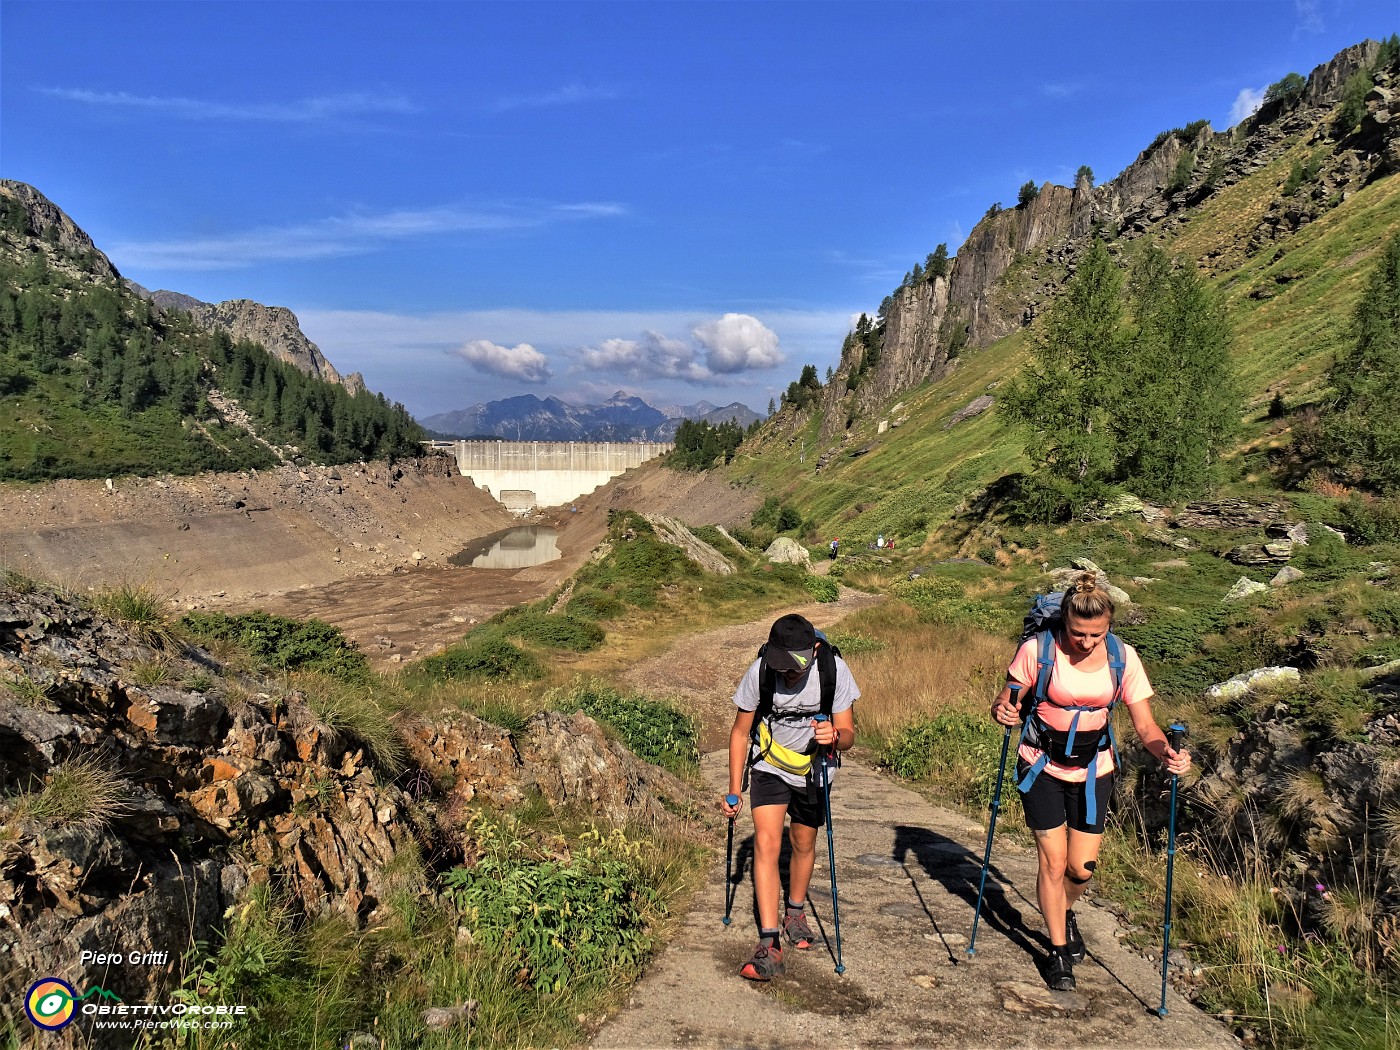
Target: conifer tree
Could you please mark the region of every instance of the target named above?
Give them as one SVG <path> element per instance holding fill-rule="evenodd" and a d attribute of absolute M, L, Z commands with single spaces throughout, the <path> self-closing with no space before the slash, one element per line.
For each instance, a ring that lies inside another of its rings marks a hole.
<path fill-rule="evenodd" d="M 1124 365 L 1123 395 L 1117 410 L 1118 478 L 1140 495 L 1159 500 L 1171 500 L 1198 495 L 1210 485 L 1219 453 L 1237 429 L 1241 403 L 1229 357 L 1230 331 L 1222 305 L 1191 266 L 1173 266 L 1164 251 L 1154 246 L 1146 250 L 1134 270 L 1129 285 L 1137 324 Z"/>
<path fill-rule="evenodd" d="M 1100 494 L 1113 475 L 1116 467 L 1114 421 L 1122 387 L 1124 342 L 1120 333 L 1122 276 L 1102 242 L 1096 239 L 1081 259 L 1077 271 L 1053 306 L 1035 342 L 1035 363 L 1029 373 L 1012 382 L 1002 398 L 1002 409 L 1013 419 L 1034 428 L 1026 453 L 1044 471 L 1039 489 L 1028 500 L 1027 513 L 1048 519 L 1074 513 Z"/>
<path fill-rule="evenodd" d="M 1354 313 L 1354 342 L 1338 357 L 1329 375 L 1333 393 L 1317 441 L 1326 460 L 1352 479 L 1385 494 L 1400 491 L 1400 400 L 1400 234 L 1387 243 Z"/>

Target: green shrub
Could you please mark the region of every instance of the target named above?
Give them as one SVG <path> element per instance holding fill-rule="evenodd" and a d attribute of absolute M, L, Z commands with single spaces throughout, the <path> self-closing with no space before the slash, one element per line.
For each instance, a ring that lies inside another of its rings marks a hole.
<path fill-rule="evenodd" d="M 1361 556 L 1352 552 L 1343 539 L 1324 529 L 1309 529 L 1308 544 L 1294 547 L 1291 558 L 1292 564 L 1306 572 L 1315 581 L 1325 581 L 1336 580 L 1357 570 L 1365 559 Z"/>
<path fill-rule="evenodd" d="M 538 660 L 502 638 L 494 638 L 472 644 L 470 640 L 462 647 L 455 647 L 429 657 L 419 663 L 418 672 L 432 681 L 484 680 L 499 681 L 522 679 L 536 679 L 543 677 L 544 671 Z"/>
<path fill-rule="evenodd" d="M 605 638 L 604 630 L 588 620 L 565 614 L 550 614 L 531 611 L 525 611 L 511 618 L 505 625 L 505 633 L 511 637 L 518 637 L 549 648 L 580 652 L 586 652 L 598 648 Z"/>
<path fill-rule="evenodd" d="M 220 612 L 208 613 L 189 612 L 180 621 L 181 626 L 199 639 L 229 641 L 243 649 L 263 667 L 289 672 L 304 671 L 324 674 L 347 682 L 363 682 L 369 679 L 369 663 L 353 642 L 345 638 L 340 629 L 316 619 L 301 621 L 256 611 L 251 613 L 232 615 Z"/>
<path fill-rule="evenodd" d="M 880 763 L 902 778 L 931 781 L 942 790 L 950 792 L 956 802 L 982 806 L 990 803 L 994 789 L 1004 729 L 992 722 L 989 716 L 959 711 L 945 711 L 931 718 L 906 727 L 880 752 Z"/>
<path fill-rule="evenodd" d="M 809 574 L 803 579 L 803 584 L 807 591 L 819 602 L 825 603 L 838 601 L 839 597 L 839 584 L 827 577 Z"/>
<path fill-rule="evenodd" d="M 954 581 L 933 576 L 922 576 L 914 580 L 897 583 L 891 589 L 893 593 L 915 609 L 921 621 L 948 625 L 973 627 L 990 632 L 1010 635 L 1016 631 L 1019 621 L 1010 614 L 979 600 L 968 599 L 960 585 Z"/>
<path fill-rule="evenodd" d="M 695 768 L 699 761 L 698 742 L 698 724 L 694 716 L 668 703 L 650 699 L 640 694 L 624 694 L 602 683 L 590 682 L 575 685 L 564 695 L 551 699 L 551 705 L 562 711 L 581 711 L 613 729 L 632 752 L 642 759 L 679 772 Z"/>
<path fill-rule="evenodd" d="M 662 910 L 656 894 L 643 876 L 642 845 L 616 830 L 606 836 L 595 830 L 587 833 L 565 859 L 530 845 L 484 815 L 479 815 L 471 829 L 480 857 L 474 866 L 453 869 L 444 877 L 450 896 L 479 947 L 510 958 L 526 972 L 522 976 L 540 993 L 560 993 L 567 983 L 605 984 L 621 969 L 629 975 L 638 971 L 654 944 L 648 925 L 649 912 Z"/>
<path fill-rule="evenodd" d="M 828 632 L 828 640 L 833 646 L 841 651 L 843 657 L 857 654 L 883 651 L 886 647 L 886 643 L 879 639 L 869 637 L 864 635 L 840 632 Z"/>
<path fill-rule="evenodd" d="M 588 620 L 607 620 L 619 616 L 626 610 L 626 606 L 622 601 L 603 591 L 591 587 L 575 591 L 565 608 L 571 616 Z"/>
<path fill-rule="evenodd" d="M 1340 525 L 1365 545 L 1400 541 L 1400 494 L 1384 498 L 1374 498 L 1353 494 L 1336 508 Z"/>

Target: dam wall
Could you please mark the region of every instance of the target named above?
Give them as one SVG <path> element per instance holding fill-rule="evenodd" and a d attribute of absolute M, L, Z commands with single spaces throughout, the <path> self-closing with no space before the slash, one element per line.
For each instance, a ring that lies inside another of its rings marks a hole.
<path fill-rule="evenodd" d="M 650 442 L 568 442 L 456 441 L 452 446 L 459 472 L 515 513 L 525 513 L 537 508 L 563 506 L 601 486 L 622 473 L 673 449 L 672 443 Z"/>

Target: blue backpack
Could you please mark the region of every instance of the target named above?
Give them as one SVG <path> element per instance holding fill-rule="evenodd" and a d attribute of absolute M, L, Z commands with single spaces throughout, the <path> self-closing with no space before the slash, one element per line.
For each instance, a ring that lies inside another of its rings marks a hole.
<path fill-rule="evenodd" d="M 1125 661 L 1124 644 L 1111 632 L 1104 638 L 1114 691 L 1107 709 L 1081 705 L 1055 705 L 1074 712 L 1069 729 L 1064 731 L 1052 729 L 1038 714 L 1039 704 L 1056 702 L 1048 697 L 1048 689 L 1054 669 L 1056 648 L 1055 635 L 1063 623 L 1061 608 L 1063 591 L 1037 596 L 1023 619 L 1022 643 L 1034 636 L 1037 640 L 1038 657 L 1035 683 L 1029 699 L 1023 700 L 1021 741 L 1043 752 L 1016 785 L 1021 792 L 1027 792 L 1040 773 L 1051 760 L 1062 766 L 1087 769 L 1096 763 L 1099 751 L 1111 750 L 1117 767 L 1118 756 L 1111 718 L 1113 709 L 1121 699 Z M 1107 715 L 1103 728 L 1097 732 L 1078 733 L 1079 717 L 1086 711 L 1105 711 Z M 1091 772 L 1086 777 L 1086 805 L 1091 824 L 1099 823 L 1095 776 Z"/>

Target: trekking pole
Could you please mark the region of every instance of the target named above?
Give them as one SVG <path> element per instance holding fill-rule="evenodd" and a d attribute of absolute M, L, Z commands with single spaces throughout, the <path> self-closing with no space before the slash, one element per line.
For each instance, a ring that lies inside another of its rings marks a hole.
<path fill-rule="evenodd" d="M 990 805 L 990 820 L 981 873 L 973 927 L 966 954 L 970 959 L 976 955 L 975 945 L 986 878 L 988 872 L 996 822 L 1000 807 L 1000 800 L 1003 784 L 1004 772 L 1012 728 L 1008 724 L 1005 728 L 993 798 Z M 1010 688 L 1010 698 L 1013 704 L 1019 706 L 1018 699 L 1022 687 L 1012 684 Z"/>
<path fill-rule="evenodd" d="M 836 941 L 836 965 L 835 972 L 839 975 L 845 972 L 842 955 L 838 894 L 836 876 L 830 797 L 830 788 L 826 755 L 817 756 L 821 763 L 823 792 L 825 800 L 826 820 L 834 929 Z M 827 721 L 829 716 L 819 713 L 814 719 L 819 722 Z"/>
<path fill-rule="evenodd" d="M 729 818 L 728 836 L 726 856 L 725 906 L 725 913 L 722 921 L 725 926 L 731 925 L 731 914 L 734 891 L 732 871 L 733 848 L 736 816 Z M 733 794 L 727 794 L 725 799 L 728 806 L 735 807 L 740 803 L 740 796 Z"/>
<path fill-rule="evenodd" d="M 1175 844 L 1175 831 L 1179 775 L 1172 774 L 1170 801 L 1168 855 L 1166 877 L 1162 963 L 1161 1001 L 1157 1013 L 1160 1018 L 1168 1015 L 1166 1003 L 1168 976 L 1168 960 L 1171 924 L 1171 909 Z M 1174 723 L 1169 727 L 1171 748 L 1178 752 L 1183 746 L 1187 730 L 1182 723 Z"/>

